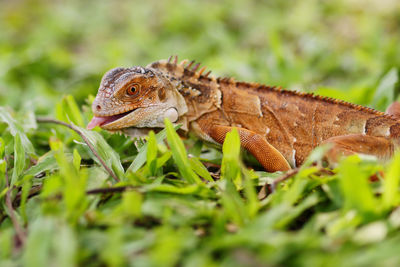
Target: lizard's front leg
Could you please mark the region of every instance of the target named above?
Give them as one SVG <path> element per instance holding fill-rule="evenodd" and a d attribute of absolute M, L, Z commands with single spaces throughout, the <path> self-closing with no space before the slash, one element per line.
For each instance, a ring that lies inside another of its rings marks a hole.
<path fill-rule="evenodd" d="M 291 169 L 291 168 L 287 161 L 279 151 L 275 148 L 262 136 L 256 133 L 249 130 L 242 128 L 236 128 L 239 134 L 241 146 L 248 150 L 255 158 L 259 161 L 266 171 L 270 172 L 281 171 L 285 171 Z M 235 127 L 217 125 L 211 125 L 213 126 L 207 127 L 206 132 L 212 139 L 221 144 L 224 142 L 226 134 L 231 131 Z"/>

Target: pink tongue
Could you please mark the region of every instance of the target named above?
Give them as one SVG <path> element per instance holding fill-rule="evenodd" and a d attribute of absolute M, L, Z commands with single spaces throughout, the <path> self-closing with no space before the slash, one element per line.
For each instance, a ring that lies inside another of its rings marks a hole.
<path fill-rule="evenodd" d="M 87 129 L 90 130 L 97 126 L 100 126 L 110 120 L 110 118 L 108 117 L 98 117 L 94 116 L 87 126 Z"/>
<path fill-rule="evenodd" d="M 107 123 L 109 123 L 117 120 L 123 117 L 129 113 L 130 112 L 126 112 L 124 113 L 115 115 L 104 117 L 100 117 L 94 116 L 87 126 L 87 129 L 90 130 L 97 126 L 101 126 Z"/>

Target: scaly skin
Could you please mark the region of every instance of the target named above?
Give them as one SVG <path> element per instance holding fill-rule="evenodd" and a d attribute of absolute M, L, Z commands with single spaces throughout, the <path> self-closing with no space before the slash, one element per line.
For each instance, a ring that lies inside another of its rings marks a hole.
<path fill-rule="evenodd" d="M 321 97 L 310 94 L 284 90 L 255 83 L 237 82 L 231 78 L 219 78 L 209 77 L 209 72 L 203 76 L 204 68 L 198 70 L 199 66 L 185 60 L 178 64 L 176 56 L 173 61 L 162 60 L 150 64 L 145 68 L 140 67 L 112 69 L 103 76 L 97 96 L 92 105 L 94 116 L 87 128 L 98 126 L 110 131 L 121 130 L 129 134 L 145 134 L 149 129 L 162 128 L 165 116 L 173 122 L 181 124 L 184 131 L 192 131 L 204 140 L 221 144 L 226 134 L 234 127 L 238 129 L 242 146 L 249 150 L 264 167 L 268 171 L 286 170 L 301 165 L 309 153 L 317 146 L 324 143 L 332 143 L 333 147 L 327 155 L 333 162 L 340 154 L 362 153 L 376 156 L 381 159 L 386 159 L 392 156 L 394 149 L 399 146 L 400 128 L 398 102 L 391 106 L 388 111 L 391 115 L 365 107 L 330 98 Z M 135 133 L 132 129 L 140 130 Z"/>

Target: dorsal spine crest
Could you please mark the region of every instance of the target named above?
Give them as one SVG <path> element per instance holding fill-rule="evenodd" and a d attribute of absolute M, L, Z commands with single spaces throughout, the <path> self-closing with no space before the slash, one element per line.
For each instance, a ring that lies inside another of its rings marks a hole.
<path fill-rule="evenodd" d="M 217 77 L 209 76 L 212 71 L 208 71 L 204 76 L 203 74 L 207 67 L 202 67 L 199 71 L 200 63 L 195 64 L 195 61 L 183 60 L 178 64 L 178 56 L 172 56 L 167 60 L 162 60 L 149 64 L 150 67 L 158 68 L 163 67 L 172 72 L 182 73 L 182 77 L 186 77 L 193 78 L 201 82 L 201 80 L 208 81 L 215 81 L 219 84 L 224 84 L 230 86 L 235 85 L 237 88 L 242 87 L 258 90 L 267 90 L 276 92 L 282 94 L 295 95 L 320 101 L 332 103 L 333 104 L 346 106 L 358 110 L 377 115 L 380 115 L 392 119 L 392 116 L 368 107 L 366 107 L 329 97 L 321 96 L 306 92 L 288 90 L 281 87 L 268 86 L 255 82 L 251 82 L 235 81 L 235 79 L 231 77 Z"/>

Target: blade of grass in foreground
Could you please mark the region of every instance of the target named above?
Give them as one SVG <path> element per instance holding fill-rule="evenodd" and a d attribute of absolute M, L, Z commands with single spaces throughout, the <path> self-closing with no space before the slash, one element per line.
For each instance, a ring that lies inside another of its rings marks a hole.
<path fill-rule="evenodd" d="M 65 211 L 68 219 L 70 223 L 76 223 L 85 210 L 88 204 L 87 197 L 85 193 L 87 182 L 87 169 L 76 169 L 74 165 L 74 161 L 78 157 L 76 152 L 74 156 L 76 158 L 69 161 L 64 151 L 64 145 L 61 140 L 55 139 L 50 141 L 50 147 L 54 152 L 54 156 L 59 166 L 60 181 L 62 185 L 62 199 L 65 204 Z"/>
<path fill-rule="evenodd" d="M 192 169 L 187 156 L 186 150 L 182 141 L 178 135 L 175 131 L 173 126 L 171 122 L 167 119 L 164 120 L 167 134 L 167 141 L 171 148 L 173 158 L 178 167 L 183 179 L 191 183 L 201 183 L 201 180 L 195 173 Z"/>
<path fill-rule="evenodd" d="M 21 139 L 19 133 L 15 133 L 17 134 L 14 137 L 14 168 L 10 185 L 11 188 L 18 180 L 24 169 L 25 165 L 25 150 L 22 144 Z"/>
<path fill-rule="evenodd" d="M 72 123 L 80 127 L 85 127 L 83 118 L 80 111 L 78 106 L 73 96 L 71 95 L 64 95 L 62 99 L 56 106 L 56 118 L 60 120 L 64 121 L 68 123 Z"/>
<path fill-rule="evenodd" d="M 20 135 L 21 142 L 25 150 L 28 154 L 34 154 L 34 149 L 32 144 L 26 135 L 22 127 L 21 126 L 11 115 L 4 107 L 0 107 L 0 121 L 4 121 L 8 125 L 10 132 L 14 137 L 18 134 Z"/>
<path fill-rule="evenodd" d="M 153 131 L 150 131 L 148 140 L 147 145 L 148 143 L 147 156 L 147 162 L 146 164 L 151 176 L 155 176 L 157 169 L 157 154 L 158 150 L 157 145 L 157 141 L 155 135 Z"/>
<path fill-rule="evenodd" d="M 400 152 L 398 151 L 393 158 L 390 165 L 389 169 L 386 174 L 386 176 L 384 180 L 384 191 L 382 196 L 383 206 L 384 208 L 388 210 L 393 207 L 397 206 L 399 201 L 399 193 L 398 189 L 400 180 Z"/>
<path fill-rule="evenodd" d="M 237 187 L 241 187 L 241 172 L 239 163 L 240 161 L 240 140 L 238 132 L 235 128 L 231 132 L 227 133 L 222 147 L 223 155 L 222 163 L 221 168 L 221 175 L 224 179 L 228 179 L 234 182 Z"/>
<path fill-rule="evenodd" d="M 132 171 L 130 172 L 135 172 L 137 171 L 145 164 L 147 157 L 148 144 L 146 143 L 139 149 L 138 153 L 136 157 L 129 167 L 128 166 L 127 172 Z M 166 138 L 166 129 L 164 129 L 155 135 L 157 143 L 159 143 Z M 180 126 L 175 126 L 175 130 L 179 129 Z"/>
<path fill-rule="evenodd" d="M 198 175 L 202 177 L 206 180 L 210 182 L 212 182 L 214 181 L 211 176 L 207 169 L 201 162 L 198 158 L 189 158 L 189 162 L 191 166 L 191 167 L 196 173 Z"/>
<path fill-rule="evenodd" d="M 95 148 L 100 157 L 104 160 L 107 166 L 111 168 L 120 180 L 123 180 L 124 174 L 124 170 L 121 163 L 119 154 L 112 148 L 98 132 L 85 130 L 87 129 L 80 128 L 86 137 Z M 101 165 L 98 158 L 94 156 L 88 148 L 88 150 L 93 159 L 100 165 Z"/>
<path fill-rule="evenodd" d="M 341 187 L 342 193 L 345 199 L 345 207 L 348 209 L 354 209 L 359 211 L 364 215 L 372 215 L 376 213 L 378 205 L 377 204 L 370 186 L 368 180 L 368 173 L 360 171 L 360 158 L 356 155 L 352 155 L 342 160 L 339 166 L 340 183 Z"/>
<path fill-rule="evenodd" d="M 239 225 L 243 225 L 256 215 L 259 207 L 259 202 L 257 198 L 249 171 L 242 166 L 240 158 L 240 138 L 237 130 L 235 129 L 227 133 L 223 145 L 223 156 L 221 168 L 221 175 L 224 183 L 222 195 L 222 203 L 226 213 L 235 224 Z M 239 189 L 243 189 L 246 200 L 243 199 L 238 191 Z"/>

